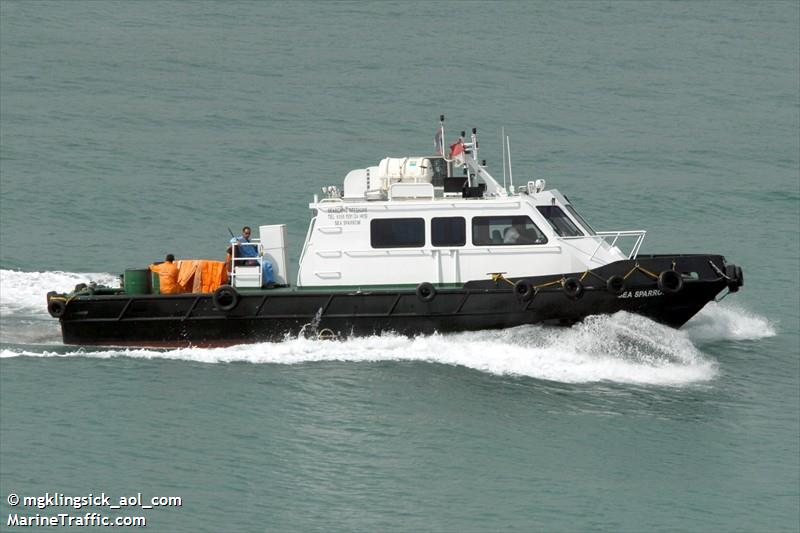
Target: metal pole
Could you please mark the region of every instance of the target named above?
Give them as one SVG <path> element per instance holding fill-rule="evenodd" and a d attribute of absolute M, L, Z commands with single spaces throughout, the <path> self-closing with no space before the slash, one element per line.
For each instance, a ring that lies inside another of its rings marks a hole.
<path fill-rule="evenodd" d="M 504 127 L 502 127 L 501 132 L 501 150 L 502 154 L 503 176 L 503 188 L 506 189 L 506 163 L 505 144 L 504 140 L 505 138 Z"/>
<path fill-rule="evenodd" d="M 444 125 L 445 115 L 441 113 L 440 118 L 440 140 L 441 144 L 442 156 L 446 160 L 445 138 Z"/>
<path fill-rule="evenodd" d="M 476 128 L 472 128 L 472 133 L 471 137 L 472 145 L 472 152 L 473 158 L 477 163 L 478 159 L 478 149 L 477 134 L 477 130 Z"/>
<path fill-rule="evenodd" d="M 514 193 L 513 178 L 513 174 L 511 164 L 510 142 L 509 137 L 506 137 L 506 144 L 508 156 L 509 172 L 509 178 L 512 195 Z"/>

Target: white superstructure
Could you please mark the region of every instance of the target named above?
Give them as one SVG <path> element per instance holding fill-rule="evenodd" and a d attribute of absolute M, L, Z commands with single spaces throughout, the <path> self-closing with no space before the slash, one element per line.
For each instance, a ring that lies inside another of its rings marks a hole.
<path fill-rule="evenodd" d="M 596 232 L 582 219 L 564 196 L 555 189 L 545 190 L 544 180 L 531 181 L 516 189 L 500 185 L 477 158 L 477 135 L 474 129 L 470 142 L 464 142 L 464 132 L 450 158 L 441 155 L 382 159 L 378 165 L 350 171 L 345 178 L 342 192 L 336 185 L 323 188 L 324 198 L 315 197 L 308 207 L 314 211 L 300 259 L 297 287 L 415 285 L 425 282 L 442 285 L 490 279 L 500 273 L 507 278 L 581 272 L 616 261 L 636 257 L 643 240 L 645 231 Z M 624 253 L 617 245 L 622 237 L 635 238 L 628 253 Z"/>

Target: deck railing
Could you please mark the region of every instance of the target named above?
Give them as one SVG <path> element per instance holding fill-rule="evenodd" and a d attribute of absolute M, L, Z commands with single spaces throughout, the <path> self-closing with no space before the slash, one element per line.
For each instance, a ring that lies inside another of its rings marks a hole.
<path fill-rule="evenodd" d="M 602 239 L 598 241 L 598 244 L 591 256 L 593 258 L 595 254 L 599 249 L 603 241 L 608 242 L 608 239 L 613 237 L 613 240 L 609 244 L 613 249 L 620 238 L 634 238 L 636 239 L 628 255 L 628 259 L 634 259 L 637 257 L 646 235 L 646 230 L 634 230 L 632 231 L 612 231 L 596 232 L 596 235 Z"/>
<path fill-rule="evenodd" d="M 247 243 L 236 242 L 232 243 L 231 253 L 231 270 L 229 273 L 229 283 L 234 287 L 243 285 L 237 281 L 237 277 L 246 278 L 243 274 L 246 270 L 239 270 L 243 267 L 252 266 L 258 268 L 258 279 L 260 285 L 261 275 L 261 246 L 260 239 L 254 238 Z M 259 257 L 239 255 L 237 250 L 241 246 L 255 246 L 259 251 Z M 252 272 L 249 277 L 253 277 Z M 255 261 L 255 265 L 251 264 Z"/>

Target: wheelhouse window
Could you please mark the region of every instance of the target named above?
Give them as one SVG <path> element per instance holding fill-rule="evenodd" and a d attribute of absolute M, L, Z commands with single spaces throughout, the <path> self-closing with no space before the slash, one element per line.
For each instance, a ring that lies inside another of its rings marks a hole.
<path fill-rule="evenodd" d="M 570 237 L 583 236 L 583 234 L 573 222 L 560 207 L 553 205 L 551 206 L 537 206 L 538 211 L 543 215 L 557 235 L 564 237 Z"/>
<path fill-rule="evenodd" d="M 522 245 L 543 244 L 547 243 L 547 238 L 539 229 L 528 216 L 503 216 L 473 217 L 472 222 L 472 244 L 478 246 L 513 245 Z"/>
<path fill-rule="evenodd" d="M 374 248 L 404 248 L 423 247 L 425 244 L 425 228 L 424 219 L 420 218 L 394 218 L 392 219 L 373 219 L 371 222 L 371 246 Z"/>
<path fill-rule="evenodd" d="M 431 220 L 431 238 L 433 246 L 463 246 L 466 242 L 466 226 L 464 217 L 436 217 Z"/>
<path fill-rule="evenodd" d="M 583 228 L 589 235 L 596 235 L 595 231 L 580 215 L 571 204 L 566 204 L 565 206 L 567 210 L 572 216 Z"/>

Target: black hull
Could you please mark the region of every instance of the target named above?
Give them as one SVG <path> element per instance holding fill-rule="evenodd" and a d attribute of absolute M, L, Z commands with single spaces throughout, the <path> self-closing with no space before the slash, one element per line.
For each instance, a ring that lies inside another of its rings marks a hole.
<path fill-rule="evenodd" d="M 329 337 L 359 336 L 391 331 L 408 335 L 503 328 L 538 323 L 570 325 L 590 315 L 614 313 L 621 310 L 645 316 L 672 327 L 680 327 L 731 283 L 710 265 L 725 271 L 723 256 L 693 255 L 689 256 L 646 256 L 633 261 L 620 261 L 597 269 L 588 274 L 575 272 L 564 277 L 582 278 L 583 294 L 578 298 L 569 298 L 557 280 L 562 276 L 525 277 L 531 286 L 541 286 L 526 297 L 511 283 L 520 280 L 474 281 L 457 288 L 438 288 L 430 301 L 424 301 L 413 288 L 370 290 L 273 290 L 241 291 L 237 306 L 227 312 L 216 308 L 211 294 L 150 295 L 78 295 L 68 301 L 60 322 L 65 344 L 91 345 L 176 346 L 212 346 L 280 340 L 299 335 Z M 673 268 L 684 275 L 681 289 L 674 293 L 662 291 L 653 275 Z M 609 290 L 605 282 L 610 276 L 627 276 L 625 292 L 619 295 Z"/>

